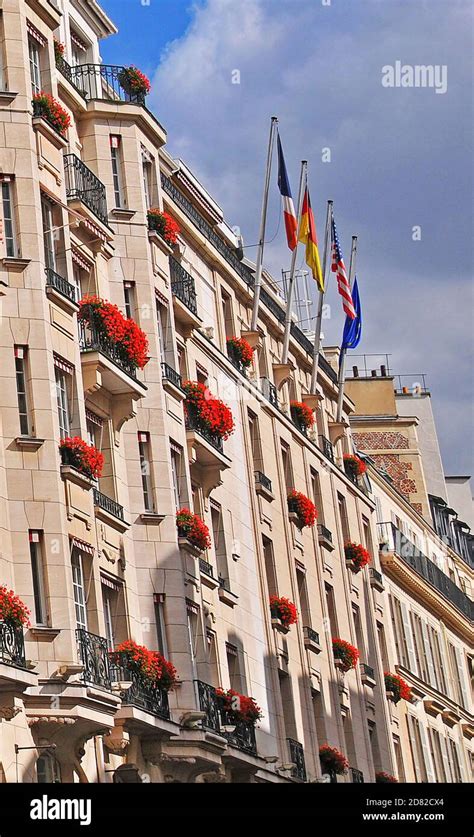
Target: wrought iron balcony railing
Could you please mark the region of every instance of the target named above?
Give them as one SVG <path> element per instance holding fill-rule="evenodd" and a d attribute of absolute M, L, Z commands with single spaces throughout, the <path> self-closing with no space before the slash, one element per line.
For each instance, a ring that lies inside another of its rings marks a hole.
<path fill-rule="evenodd" d="M 246 371 L 247 367 L 243 364 L 236 351 L 231 345 L 227 345 L 227 354 L 230 361 L 235 368 L 245 377 L 246 375 Z"/>
<path fill-rule="evenodd" d="M 260 380 L 260 388 L 262 393 L 267 400 L 277 409 L 279 409 L 278 396 L 277 390 L 275 385 L 266 377 L 262 377 Z"/>
<path fill-rule="evenodd" d="M 24 636 L 24 632 L 22 626 L 16 626 L 4 621 L 0 621 L 0 664 L 5 664 L 25 668 L 26 666 Z"/>
<path fill-rule="evenodd" d="M 97 488 L 93 488 L 94 505 L 102 509 L 113 516 L 122 521 L 124 521 L 124 510 L 122 506 L 114 500 L 101 492 Z"/>
<path fill-rule="evenodd" d="M 213 686 L 198 680 L 195 681 L 197 689 L 200 710 L 207 714 L 202 723 L 203 727 L 221 735 L 228 740 L 230 745 L 250 754 L 256 755 L 257 751 L 255 729 L 255 725 L 233 719 L 232 714 L 222 710 Z M 234 727 L 233 731 L 226 731 L 225 726 Z"/>
<path fill-rule="evenodd" d="M 229 579 L 221 576 L 218 577 L 219 588 L 228 592 L 231 592 Z"/>
<path fill-rule="evenodd" d="M 102 353 L 114 364 L 133 379 L 136 380 L 136 368 L 132 361 L 128 358 L 121 344 L 112 342 L 103 334 L 92 327 L 81 322 L 79 325 L 79 338 L 80 348 L 82 352 L 87 352 L 96 351 Z"/>
<path fill-rule="evenodd" d="M 320 646 L 320 638 L 319 633 L 312 628 L 308 626 L 303 626 L 303 632 L 305 637 L 312 642 Z"/>
<path fill-rule="evenodd" d="M 416 546 L 392 523 L 378 523 L 379 533 L 379 542 L 382 544 L 384 539 L 389 540 L 387 544 L 382 545 L 382 550 L 387 549 L 393 549 L 404 562 L 410 566 L 434 588 L 453 605 L 468 619 L 472 621 L 474 617 L 474 602 L 432 561 L 423 554 L 420 549 Z"/>
<path fill-rule="evenodd" d="M 132 705 L 158 716 L 166 720 L 170 719 L 170 710 L 169 706 L 168 693 L 153 681 L 141 674 L 128 668 L 125 654 L 120 659 L 119 665 L 111 665 L 111 678 L 113 682 L 127 681 L 131 681 L 131 687 L 120 692 L 120 696 L 124 705 Z"/>
<path fill-rule="evenodd" d="M 111 676 L 108 645 L 107 639 L 103 637 L 93 634 L 82 628 L 77 628 L 76 633 L 80 660 L 85 668 L 82 674 L 83 681 L 87 684 L 98 686 L 108 690 L 111 690 Z"/>
<path fill-rule="evenodd" d="M 254 725 L 241 721 L 235 722 L 229 714 L 223 711 L 221 714 L 221 722 L 223 726 L 235 726 L 234 731 L 223 731 L 230 745 L 250 754 L 257 755 L 256 737 Z"/>
<path fill-rule="evenodd" d="M 255 478 L 255 482 L 260 485 L 265 489 L 270 492 L 272 492 L 272 483 L 270 479 L 263 472 L 259 471 L 255 471 L 254 474 Z"/>
<path fill-rule="evenodd" d="M 186 429 L 196 432 L 206 440 L 215 450 L 221 454 L 223 454 L 223 441 L 220 436 L 211 432 L 200 422 L 199 417 L 192 412 L 188 408 L 186 414 Z"/>
<path fill-rule="evenodd" d="M 332 544 L 332 532 L 323 524 L 317 524 L 317 530 L 320 537 L 325 539 L 331 542 Z"/>
<path fill-rule="evenodd" d="M 219 704 L 214 687 L 200 680 L 195 681 L 197 689 L 198 700 L 200 710 L 205 713 L 205 717 L 202 722 L 203 727 L 217 733 L 221 732 Z"/>
<path fill-rule="evenodd" d="M 55 289 L 64 297 L 73 303 L 77 303 L 77 295 L 75 286 L 68 282 L 67 280 L 50 268 L 45 268 L 46 278 L 46 285 Z"/>
<path fill-rule="evenodd" d="M 375 673 L 373 667 L 367 664 L 361 662 L 360 666 L 361 674 L 372 679 L 375 679 Z"/>
<path fill-rule="evenodd" d="M 214 578 L 214 574 L 212 565 L 204 559 L 200 557 L 199 562 L 200 572 L 206 575 L 211 578 Z"/>
<path fill-rule="evenodd" d="M 194 279 L 182 266 L 176 259 L 170 257 L 170 265 L 171 287 L 172 292 L 189 310 L 193 314 L 197 316 L 197 302 Z"/>
<path fill-rule="evenodd" d="M 356 768 L 350 767 L 349 770 L 352 784 L 353 783 L 364 783 L 364 777 L 363 772 Z"/>
<path fill-rule="evenodd" d="M 66 189 L 67 198 L 80 200 L 91 210 L 102 223 L 108 224 L 108 217 L 105 186 L 97 177 L 83 162 L 76 154 L 66 154 L 64 158 Z"/>
<path fill-rule="evenodd" d="M 178 389 L 182 389 L 182 379 L 180 374 L 169 365 L 165 362 L 161 362 L 162 379 L 167 381 L 172 384 Z"/>
<path fill-rule="evenodd" d="M 294 739 L 288 738 L 287 740 L 289 747 L 290 761 L 294 763 L 295 767 L 293 771 L 293 776 L 305 782 L 307 778 L 305 763 L 304 752 L 302 744 Z"/>
<path fill-rule="evenodd" d="M 329 439 L 323 435 L 319 435 L 319 445 L 325 457 L 334 464 L 334 451 L 333 446 Z"/>
<path fill-rule="evenodd" d="M 379 585 L 383 585 L 383 577 L 382 573 L 373 567 L 369 567 L 369 575 L 371 580 Z"/>
<path fill-rule="evenodd" d="M 97 99 L 115 102 L 128 102 L 145 105 L 146 96 L 144 92 L 132 91 L 129 87 L 123 72 L 125 68 L 123 66 L 99 64 L 86 64 L 71 66 L 62 58 L 56 61 L 56 66 L 60 71 L 77 89 L 87 100 Z"/>

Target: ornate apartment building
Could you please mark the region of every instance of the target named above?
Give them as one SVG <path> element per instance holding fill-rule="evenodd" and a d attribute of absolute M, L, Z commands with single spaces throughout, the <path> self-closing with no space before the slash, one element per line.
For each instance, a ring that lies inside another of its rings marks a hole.
<path fill-rule="evenodd" d="M 313 345 L 293 322 L 288 363 L 281 363 L 285 308 L 273 279 L 265 273 L 257 330 L 250 331 L 254 270 L 219 207 L 184 163 L 166 152 L 166 132 L 146 105 L 146 84 L 129 69 L 101 64 L 98 42 L 117 30 L 95 0 L 2 0 L 0 22 L 0 178 L 2 191 L 0 454 L 0 782 L 248 782 L 375 781 L 381 771 L 405 781 L 469 781 L 473 726 L 469 673 L 471 663 L 473 559 L 448 545 L 428 522 L 428 507 L 417 507 L 382 474 L 371 451 L 366 474 L 357 477 L 343 459 L 355 452 L 349 416 L 358 417 L 357 398 L 347 389 L 341 422 L 337 422 L 337 350 L 320 354 L 316 392 L 310 389 Z M 384 682 L 386 671 L 401 674 L 411 688 L 411 699 L 396 701 Z M 372 564 L 360 570 L 345 554 L 348 541 L 370 552 Z M 176 671 L 173 687 L 151 673 L 156 660 L 169 660 Z M 327 744 L 346 759 L 344 773 L 323 754 Z M 10 590 L 30 609 L 29 625 L 19 618 Z M 360 653 L 349 665 L 334 638 Z M 192 524 L 177 526 L 177 510 L 193 512 Z M 298 619 L 288 618 L 284 598 L 297 607 Z M 305 516 L 315 503 L 318 523 Z"/>

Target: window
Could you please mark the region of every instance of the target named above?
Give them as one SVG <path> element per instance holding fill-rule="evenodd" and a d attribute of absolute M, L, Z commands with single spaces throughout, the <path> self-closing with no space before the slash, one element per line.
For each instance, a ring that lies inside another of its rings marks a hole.
<path fill-rule="evenodd" d="M 114 649 L 116 644 L 114 626 L 114 620 L 117 602 L 117 598 L 115 590 L 110 587 L 106 583 L 102 582 L 102 594 L 105 629 L 105 633 L 109 650 Z"/>
<path fill-rule="evenodd" d="M 403 625 L 400 601 L 396 598 L 392 596 L 389 596 L 391 615 L 392 625 L 398 661 L 405 667 L 409 668 L 408 659 L 408 654 Z"/>
<path fill-rule="evenodd" d="M 226 641 L 226 655 L 230 687 L 238 692 L 241 688 L 240 679 L 238 653 L 237 648 L 232 644 Z"/>
<path fill-rule="evenodd" d="M 166 363 L 168 327 L 168 316 L 169 316 L 167 307 L 157 300 L 156 305 L 158 336 L 160 360 Z"/>
<path fill-rule="evenodd" d="M 188 632 L 192 662 L 195 668 L 198 646 L 198 620 L 200 612 L 199 606 L 189 600 L 186 600 L 188 628 Z"/>
<path fill-rule="evenodd" d="M 153 206 L 153 176 L 154 162 L 153 158 L 146 149 L 142 147 L 141 151 L 142 163 L 142 173 L 145 203 L 147 209 Z"/>
<path fill-rule="evenodd" d="M 59 762 L 49 753 L 44 751 L 38 758 L 36 762 L 37 782 L 42 784 L 61 783 L 61 776 Z"/>
<path fill-rule="evenodd" d="M 412 757 L 416 780 L 418 782 L 426 783 L 428 779 L 427 774 L 423 749 L 423 745 L 421 735 L 421 728 L 418 719 L 408 713 L 407 718 L 409 733 L 409 738 Z"/>
<path fill-rule="evenodd" d="M 149 433 L 139 432 L 138 436 L 139 454 L 141 471 L 144 506 L 146 511 L 154 512 L 153 490 L 151 476 L 150 444 L 149 439 Z"/>
<path fill-rule="evenodd" d="M 112 135 L 110 138 L 112 172 L 115 207 L 118 208 L 124 207 L 125 204 L 124 200 L 121 165 L 121 137 Z"/>
<path fill-rule="evenodd" d="M 267 538 L 263 536 L 263 544 L 265 567 L 266 577 L 269 595 L 278 595 L 277 579 L 272 542 Z"/>
<path fill-rule="evenodd" d="M 172 481 L 175 505 L 177 509 L 181 508 L 181 492 L 180 488 L 181 482 L 182 454 L 182 449 L 177 444 L 170 440 L 171 452 L 171 463 Z"/>
<path fill-rule="evenodd" d="M 31 37 L 28 40 L 30 76 L 33 95 L 40 92 L 42 87 L 41 82 L 40 59 L 40 48 L 38 43 Z"/>
<path fill-rule="evenodd" d="M 126 281 L 123 283 L 124 293 L 124 303 L 125 317 L 134 319 L 135 305 L 135 295 L 134 290 L 135 286 L 133 282 Z"/>
<path fill-rule="evenodd" d="M 22 436 L 30 436 L 30 427 L 27 385 L 27 347 L 19 346 L 14 346 L 15 360 L 16 384 L 20 426 L 20 432 Z"/>
<path fill-rule="evenodd" d="M 168 653 L 166 637 L 165 618 L 164 608 L 165 606 L 165 594 L 155 594 L 154 599 L 154 605 L 156 625 L 157 643 L 157 648 L 160 653 L 167 658 L 168 657 Z"/>
<path fill-rule="evenodd" d="M 74 599 L 77 627 L 87 630 L 86 595 L 85 590 L 82 553 L 75 547 L 72 556 L 72 566 L 73 588 Z"/>
<path fill-rule="evenodd" d="M 60 438 L 68 437 L 70 433 L 70 419 L 69 406 L 68 385 L 69 383 L 68 378 L 69 376 L 61 369 L 56 367 L 55 371 L 57 403 L 59 420 Z"/>
<path fill-rule="evenodd" d="M 294 487 L 293 468 L 292 470 L 291 455 L 289 449 L 287 445 L 282 443 L 281 448 L 282 459 L 284 479 L 287 493 L 289 493 Z"/>
<path fill-rule="evenodd" d="M 313 500 L 318 512 L 319 523 L 324 525 L 324 509 L 322 499 L 321 487 L 319 474 L 315 471 L 311 469 L 311 484 L 312 488 Z"/>
<path fill-rule="evenodd" d="M 350 540 L 350 535 L 348 522 L 346 502 L 344 497 L 339 494 L 337 495 L 339 516 L 340 522 L 343 538 L 343 542 L 345 543 Z"/>
<path fill-rule="evenodd" d="M 455 741 L 451 738 L 449 736 L 447 740 L 448 750 L 448 758 L 450 759 L 450 763 L 453 777 L 453 781 L 456 783 L 462 783 L 462 778 L 459 755 L 457 745 Z"/>
<path fill-rule="evenodd" d="M 367 663 L 371 663 L 367 655 L 366 646 L 362 628 L 361 620 L 360 609 L 357 605 L 353 605 L 352 608 L 356 638 L 356 644 L 361 656 L 361 660 Z"/>
<path fill-rule="evenodd" d="M 400 783 L 405 783 L 405 773 L 404 766 L 400 741 L 398 737 L 394 736 L 393 741 L 395 753 L 396 762 L 397 766 L 398 779 Z"/>
<path fill-rule="evenodd" d="M 251 450 L 254 470 L 264 472 L 263 456 L 258 419 L 256 415 L 249 410 L 248 412 L 249 430 L 250 434 Z"/>
<path fill-rule="evenodd" d="M 4 234 L 6 257 L 15 258 L 18 254 L 17 247 L 13 203 L 13 188 L 12 181 L 8 180 L 4 177 L 2 181 L 2 194 L 3 216 Z"/>
<path fill-rule="evenodd" d="M 337 621 L 335 601 L 334 592 L 333 588 L 329 585 L 325 584 L 326 602 L 328 614 L 330 625 L 331 635 L 333 638 L 338 636 L 338 625 Z"/>
<path fill-rule="evenodd" d="M 223 290 L 221 290 L 221 296 L 222 312 L 224 328 L 224 338 L 225 340 L 235 335 L 235 331 L 233 322 L 232 301 L 230 296 Z"/>
<path fill-rule="evenodd" d="M 433 653 L 436 675 L 438 683 L 438 688 L 445 694 L 447 694 L 447 688 L 445 674 L 439 634 L 434 628 L 430 626 L 429 629 L 431 637 L 431 645 Z"/>
<path fill-rule="evenodd" d="M 226 543 L 224 527 L 223 515 L 221 506 L 213 501 L 211 501 L 211 516 L 213 539 L 216 561 L 217 572 L 219 577 L 224 579 L 228 579 L 229 573 L 228 569 Z"/>
<path fill-rule="evenodd" d="M 36 625 L 47 625 L 46 605 L 44 585 L 44 572 L 41 542 L 41 535 L 39 532 L 30 530 L 29 535 L 30 557 L 34 598 L 34 613 Z"/>
<path fill-rule="evenodd" d="M 54 239 L 54 227 L 53 212 L 51 202 L 43 197 L 41 203 L 42 211 L 43 235 L 45 258 L 45 264 L 47 268 L 56 271 L 56 259 Z"/>
<path fill-rule="evenodd" d="M 311 617 L 308 591 L 305 571 L 301 568 L 296 568 L 296 575 L 298 590 L 301 621 L 302 625 L 306 627 L 312 627 L 312 622 Z"/>

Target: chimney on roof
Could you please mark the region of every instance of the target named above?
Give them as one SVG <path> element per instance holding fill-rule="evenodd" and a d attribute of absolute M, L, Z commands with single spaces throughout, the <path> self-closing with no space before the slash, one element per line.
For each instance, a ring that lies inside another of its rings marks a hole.
<path fill-rule="evenodd" d="M 387 377 L 387 369 L 385 365 L 381 365 L 380 369 L 382 378 L 383 377 Z"/>
<path fill-rule="evenodd" d="M 358 366 L 354 365 L 352 368 L 353 372 L 353 376 L 354 378 L 358 378 L 359 377 L 359 373 Z"/>
<path fill-rule="evenodd" d="M 375 378 L 376 376 L 377 378 L 377 371 L 378 370 L 375 369 L 371 370 L 371 376 Z"/>

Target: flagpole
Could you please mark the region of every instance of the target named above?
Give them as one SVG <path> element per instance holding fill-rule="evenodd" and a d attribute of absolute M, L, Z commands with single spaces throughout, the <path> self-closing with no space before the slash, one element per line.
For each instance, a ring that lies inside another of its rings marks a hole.
<path fill-rule="evenodd" d="M 315 325 L 315 333 L 313 355 L 313 363 L 310 393 L 316 394 L 321 334 L 324 291 L 319 291 L 318 307 Z M 327 276 L 327 272 L 330 236 L 330 229 L 332 214 L 333 201 L 328 199 L 327 204 L 326 226 L 325 231 L 322 270 L 324 287 L 326 288 Z"/>
<path fill-rule="evenodd" d="M 287 305 L 285 319 L 285 328 L 281 361 L 282 364 L 286 364 L 288 359 L 292 312 L 292 303 L 298 244 L 298 239 L 296 245 L 293 250 L 290 268 L 290 273 L 287 297 Z M 298 237 L 301 221 L 301 216 L 304 190 L 307 184 L 307 161 L 301 161 L 301 166 L 297 212 L 297 235 Z"/>
<path fill-rule="evenodd" d="M 254 295 L 251 324 L 250 331 L 257 331 L 258 316 L 261 282 L 265 232 L 271 168 L 276 127 L 278 123 L 277 117 L 272 117 L 267 155 L 266 170 L 261 215 L 259 238 L 256 262 L 254 289 Z"/>
<path fill-rule="evenodd" d="M 342 416 L 344 389 L 344 376 L 345 360 L 347 349 L 345 348 L 341 348 L 339 363 L 338 385 L 339 389 L 336 419 L 337 422 L 341 422 Z M 357 245 L 357 236 L 352 236 L 352 242 L 349 273 L 349 282 L 351 293 L 352 291 L 356 267 Z"/>

